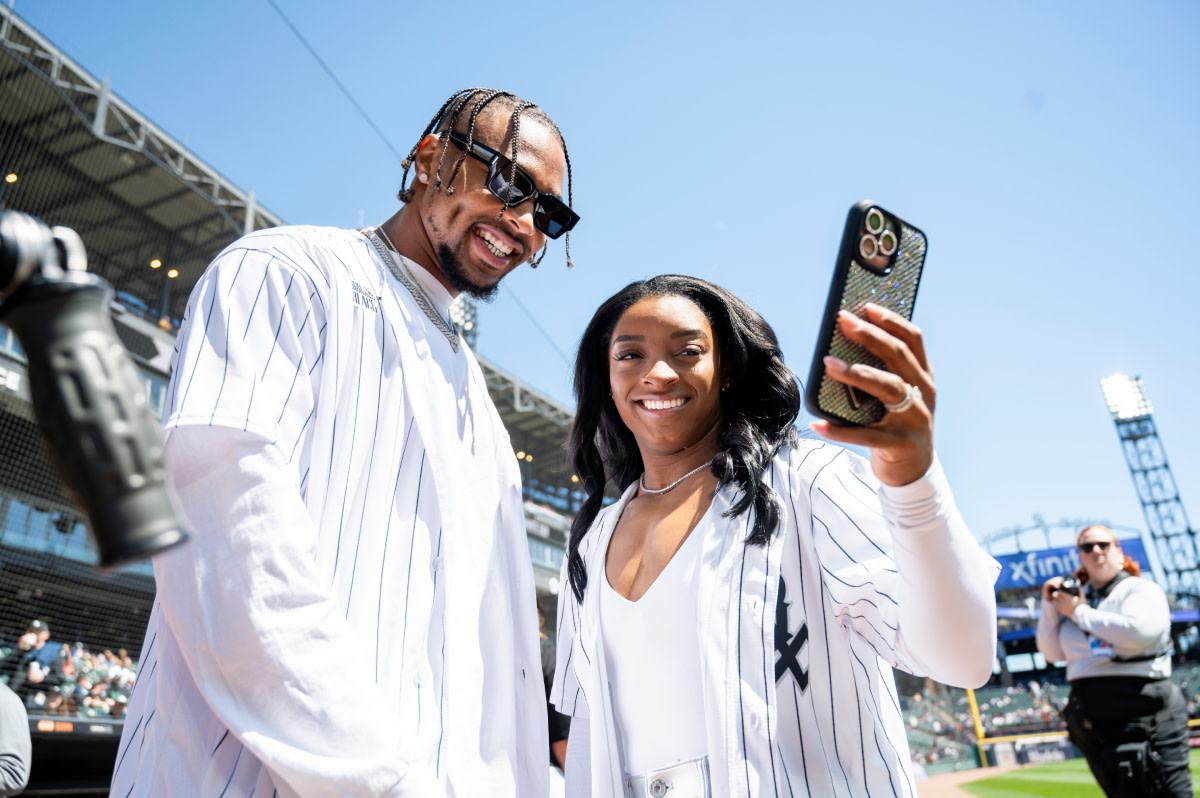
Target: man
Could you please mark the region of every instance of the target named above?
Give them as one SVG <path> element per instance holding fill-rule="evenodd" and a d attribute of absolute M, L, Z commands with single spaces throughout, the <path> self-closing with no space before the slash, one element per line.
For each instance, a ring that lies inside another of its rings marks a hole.
<path fill-rule="evenodd" d="M 45 621 L 36 618 L 28 624 L 26 632 L 18 640 L 15 650 L 10 653 L 0 668 L 0 672 L 8 676 L 7 686 L 33 711 L 45 705 L 47 689 L 62 684 L 60 658 L 61 646 L 49 643 L 50 631 Z"/>
<path fill-rule="evenodd" d="M 471 89 L 456 93 L 438 111 L 404 164 L 400 211 L 377 229 L 280 228 L 247 235 L 220 254 L 193 292 L 180 334 L 164 420 L 168 466 L 194 540 L 155 559 L 158 592 L 128 709 L 111 792 L 121 796 L 540 796 L 546 793 L 544 697 L 540 678 L 534 591 L 516 461 L 477 364 L 445 317 L 457 292 L 487 297 L 502 278 L 578 220 L 559 196 L 570 168 L 559 129 L 535 106 L 505 92 Z"/>

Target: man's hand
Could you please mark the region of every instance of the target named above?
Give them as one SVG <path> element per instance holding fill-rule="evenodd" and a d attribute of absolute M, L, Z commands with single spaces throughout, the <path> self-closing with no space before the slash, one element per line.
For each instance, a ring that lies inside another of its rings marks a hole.
<path fill-rule="evenodd" d="M 820 436 L 834 441 L 865 446 L 870 449 L 872 469 L 882 483 L 893 486 L 905 485 L 923 476 L 933 463 L 933 415 L 936 393 L 932 372 L 926 356 L 921 329 L 898 314 L 869 302 L 864 308 L 864 319 L 842 310 L 837 319 L 838 328 L 849 341 L 861 345 L 884 362 L 887 371 L 862 364 L 850 364 L 836 357 L 825 357 L 826 370 L 831 378 L 865 392 L 886 403 L 897 404 L 905 399 L 910 386 L 920 389 L 921 397 L 899 412 L 890 411 L 878 422 L 869 426 L 838 426 L 824 420 L 812 422 L 811 426 Z"/>

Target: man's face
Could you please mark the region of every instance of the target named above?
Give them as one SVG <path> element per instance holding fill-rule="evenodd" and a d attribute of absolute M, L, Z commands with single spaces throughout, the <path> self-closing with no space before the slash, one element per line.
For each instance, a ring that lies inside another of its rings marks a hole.
<path fill-rule="evenodd" d="M 425 230 L 445 281 L 452 289 L 486 300 L 495 295 L 500 279 L 535 255 L 547 241 L 545 235 L 533 226 L 533 200 L 501 212 L 504 203 L 487 189 L 488 165 L 467 155 L 452 186 L 453 193 L 430 191 L 436 180 L 434 173 L 441 153 L 440 142 L 435 140 L 423 147 L 417 158 L 416 170 L 429 176 L 429 183 L 419 184 L 415 198 Z M 518 164 L 532 177 L 540 191 L 560 196 L 566 173 L 565 155 L 554 130 L 536 119 L 521 118 Z M 475 140 L 507 155 L 511 154 L 510 112 L 500 110 L 482 113 L 475 123 Z M 462 151 L 448 141 L 441 171 L 443 181 L 448 180 Z M 466 119 L 460 119 L 458 128 L 465 132 Z"/>

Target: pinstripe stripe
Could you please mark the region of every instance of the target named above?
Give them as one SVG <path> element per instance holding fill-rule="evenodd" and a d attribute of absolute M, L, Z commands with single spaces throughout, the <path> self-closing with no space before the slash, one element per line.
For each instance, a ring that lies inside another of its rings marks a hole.
<path fill-rule="evenodd" d="M 741 754 L 745 769 L 747 795 L 751 790 L 749 764 L 745 726 L 744 680 L 742 672 L 742 621 L 743 613 L 741 603 L 744 597 L 743 589 L 746 559 L 746 547 L 742 546 L 742 550 L 737 591 L 736 615 L 737 619 L 736 640 L 736 657 L 738 672 L 738 691 L 739 717 L 741 732 Z"/>
<path fill-rule="evenodd" d="M 350 587 L 347 597 L 346 603 L 345 618 L 349 618 L 350 608 L 357 568 L 358 557 L 361 546 L 363 531 L 363 522 L 360 517 L 359 533 L 356 542 L 350 581 Z M 379 376 L 375 396 L 383 395 L 383 365 L 385 361 L 387 336 L 383 335 L 381 341 Z M 373 426 L 370 450 L 367 458 L 369 462 L 374 462 L 374 456 L 378 435 L 379 426 L 377 422 Z M 370 496 L 370 484 L 373 470 L 368 470 L 363 491 L 364 496 Z M 381 604 L 382 596 L 377 603 L 377 615 L 382 611 Z M 376 403 L 376 419 L 379 418 L 378 403 Z M 360 363 L 360 385 L 361 383 L 361 361 Z M 380 622 L 377 616 L 377 628 Z"/>
<path fill-rule="evenodd" d="M 271 261 L 268 261 L 264 266 L 263 274 L 257 291 L 246 318 L 246 326 L 243 333 L 242 340 L 246 340 L 251 324 L 254 319 L 254 314 L 264 286 L 265 286 L 270 272 Z"/>
<path fill-rule="evenodd" d="M 366 336 L 362 336 L 360 342 L 358 368 L 356 372 L 357 378 L 357 387 L 354 413 L 349 438 L 350 444 L 346 456 L 349 461 L 353 461 L 356 445 L 358 438 L 357 434 L 359 415 L 363 393 L 361 388 L 363 353 L 364 352 Z M 336 579 L 340 558 L 343 531 L 345 527 L 346 513 L 346 505 L 349 495 L 349 472 L 345 474 L 346 484 L 341 495 L 342 503 L 339 515 L 339 521 L 332 577 Z M 333 474 L 332 461 L 335 448 L 330 451 L 330 474 Z M 373 438 L 372 449 L 374 444 Z"/>
<path fill-rule="evenodd" d="M 767 541 L 765 546 L 767 569 L 763 584 L 763 603 L 762 622 L 760 633 L 762 641 L 764 695 L 769 695 L 770 691 L 775 689 L 775 682 L 773 676 L 773 658 L 774 646 L 768 644 L 767 620 L 768 595 L 770 583 L 770 547 L 778 536 L 772 535 Z M 775 759 L 774 755 L 775 745 L 771 727 L 771 715 L 768 704 L 768 710 L 765 714 L 764 725 L 767 735 L 767 741 L 774 794 L 779 797 L 779 785 L 775 765 Z"/>
<path fill-rule="evenodd" d="M 238 754 L 236 756 L 234 764 L 227 781 L 219 797 L 220 798 L 224 798 L 225 795 L 232 781 L 238 765 L 240 761 L 241 756 L 244 751 L 244 745 L 240 745 Z"/>
<path fill-rule="evenodd" d="M 407 634 L 409 601 L 412 577 L 413 554 L 416 535 L 416 526 L 418 521 L 417 510 L 420 504 L 421 489 L 423 481 L 426 450 L 422 449 L 421 462 L 418 471 L 419 475 L 414 503 L 413 516 L 413 528 L 410 534 L 410 549 L 408 559 L 408 572 L 406 582 L 404 609 L 402 617 L 401 651 L 405 651 L 405 646 Z M 403 679 L 403 667 L 400 674 Z"/>
<path fill-rule="evenodd" d="M 409 422 L 401 452 L 399 462 L 394 472 L 397 476 L 391 499 L 391 506 L 395 506 L 400 484 L 399 476 L 401 475 L 408 444 L 413 427 L 415 416 Z M 390 540 L 390 534 L 391 522 L 394 517 L 394 513 L 389 513 L 387 525 L 385 529 L 380 569 L 380 582 L 379 593 L 382 597 L 387 558 L 387 553 Z M 377 622 L 375 646 L 375 682 L 378 683 L 379 676 L 380 640 L 381 616 L 377 614 Z"/>
<path fill-rule="evenodd" d="M 799 685 L 792 679 L 792 689 L 797 735 L 800 745 L 800 759 L 805 786 L 810 785 L 807 766 L 807 754 L 805 750 L 804 737 L 799 731 L 802 727 L 799 703 Z M 803 623 L 807 623 L 810 614 L 807 607 L 806 600 L 807 595 L 804 585 L 803 548 L 797 539 L 797 572 L 799 576 L 799 585 L 797 593 L 797 601 L 801 607 Z M 790 488 L 787 492 L 794 520 L 799 517 L 795 504 L 794 492 Z M 813 452 L 809 451 L 801 461 L 801 466 Z M 810 646 L 810 676 L 812 671 L 811 666 L 812 649 Z M 808 699 L 811 703 L 811 691 Z"/>
<path fill-rule="evenodd" d="M 852 516 L 839 504 L 835 501 L 822 489 L 818 487 L 817 491 L 834 507 L 841 512 L 848 524 L 858 531 L 864 540 L 877 550 L 881 555 L 890 556 L 886 551 L 873 540 L 870 536 L 866 534 Z"/>
<path fill-rule="evenodd" d="M 850 791 L 850 783 L 841 759 L 840 752 L 838 748 L 837 719 L 834 703 L 833 669 L 827 653 L 831 650 L 829 642 L 827 623 L 822 623 L 822 629 L 825 643 L 826 661 L 826 669 L 828 677 L 827 694 L 829 701 L 829 710 L 828 715 L 832 729 L 832 739 L 834 751 L 834 758 L 841 772 L 846 788 Z M 821 595 L 822 613 L 824 617 L 829 618 L 828 610 L 825 606 L 826 594 L 822 591 Z M 823 751 L 826 761 L 828 761 L 828 754 Z M 820 738 L 824 750 L 824 737 Z"/>
<path fill-rule="evenodd" d="M 133 736 L 135 736 L 141 727 L 143 722 L 143 718 L 139 718 L 138 722 L 134 727 L 129 739 L 126 743 L 125 749 L 121 753 L 116 766 L 114 769 L 114 780 L 115 778 L 115 774 L 120 771 L 120 769 L 132 743 Z"/>
<path fill-rule="evenodd" d="M 210 757 L 215 756 L 216 752 L 220 747 L 228 736 L 231 730 L 226 729 L 220 740 L 214 748 Z"/>
<path fill-rule="evenodd" d="M 445 703 L 446 699 L 445 680 L 445 648 L 446 636 L 444 609 L 443 616 L 438 625 L 442 634 L 442 639 L 440 648 L 441 664 L 439 686 L 438 710 L 439 734 L 436 752 L 435 775 L 441 776 L 441 760 L 444 740 L 445 726 Z M 433 578 L 433 595 L 430 600 L 433 606 L 437 606 L 437 571 L 435 568 Z M 439 528 L 435 557 L 440 557 L 443 539 L 443 529 Z"/>
<path fill-rule="evenodd" d="M 139 745 L 139 751 L 143 745 L 144 747 L 146 729 L 148 729 L 153 717 L 156 712 L 157 707 L 156 709 L 151 711 L 149 715 L 147 716 L 145 721 L 145 725 L 142 730 L 142 736 Z"/>
<path fill-rule="evenodd" d="M 856 695 L 859 699 L 858 704 L 860 720 L 860 744 L 863 750 L 862 766 L 865 779 L 869 774 L 866 767 L 865 752 L 866 746 L 861 736 L 866 727 L 861 718 L 863 703 L 858 693 L 858 681 L 854 680 Z M 865 682 L 869 689 L 870 683 L 867 666 L 858 655 L 852 646 L 849 651 L 863 673 Z M 879 743 L 878 734 L 879 723 L 871 724 L 877 752 L 884 761 L 888 759 Z M 867 690 L 872 702 L 875 707 L 875 715 L 879 716 L 879 705 L 878 700 L 873 691 Z M 892 780 L 892 774 L 889 768 L 889 782 L 894 797 L 898 798 L 894 782 Z M 868 792 L 870 787 L 868 782 Z"/>
<path fill-rule="evenodd" d="M 280 333 L 282 329 L 283 323 L 287 315 L 287 297 L 291 290 L 296 278 L 296 272 L 292 272 L 289 278 L 287 287 L 281 300 L 280 314 L 273 337 L 271 346 L 263 365 L 263 375 L 267 372 L 272 358 L 278 346 Z"/>

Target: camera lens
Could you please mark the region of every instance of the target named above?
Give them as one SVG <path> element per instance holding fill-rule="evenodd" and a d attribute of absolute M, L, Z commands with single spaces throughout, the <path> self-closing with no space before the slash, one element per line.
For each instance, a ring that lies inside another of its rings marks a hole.
<path fill-rule="evenodd" d="M 889 256 L 893 255 L 897 248 L 897 240 L 895 234 L 889 230 L 884 230 L 879 237 L 879 248 L 882 255 Z"/>
<path fill-rule="evenodd" d="M 874 236 L 869 235 L 865 235 L 860 238 L 859 245 L 859 249 L 861 256 L 865 259 L 869 260 L 875 257 L 878 253 L 879 248 L 878 243 Z"/>
<path fill-rule="evenodd" d="M 877 208 L 870 208 L 867 213 L 865 223 L 865 227 L 869 233 L 877 234 L 884 230 L 885 220 L 883 213 Z"/>

